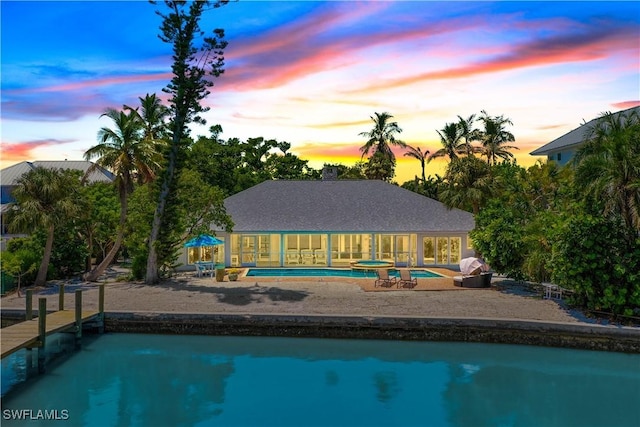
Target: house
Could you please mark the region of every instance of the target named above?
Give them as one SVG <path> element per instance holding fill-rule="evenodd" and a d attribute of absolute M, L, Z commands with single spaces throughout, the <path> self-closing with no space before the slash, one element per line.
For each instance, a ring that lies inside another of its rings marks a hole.
<path fill-rule="evenodd" d="M 191 264 L 199 259 L 215 260 L 229 266 L 254 267 L 348 267 L 353 260 L 389 260 L 400 266 L 457 265 L 460 259 L 474 254 L 468 234 L 474 227 L 474 219 L 471 213 L 457 209 L 449 209 L 442 203 L 394 185 L 379 180 L 335 180 L 323 173 L 323 180 L 277 180 L 264 182 L 227 198 L 224 204 L 235 225 L 231 234 L 215 230 L 217 237 L 225 241 L 224 245 L 213 248 L 191 248 L 183 254 L 182 263 Z"/>
<path fill-rule="evenodd" d="M 547 156 L 547 159 L 557 162 L 560 165 L 565 165 L 573 158 L 576 152 L 583 144 L 588 134 L 599 118 L 595 118 L 554 140 L 531 152 L 530 155 L 537 156 Z M 633 111 L 640 115 L 640 107 L 634 107 L 614 113 L 616 115 L 626 115 Z"/>
<path fill-rule="evenodd" d="M 4 214 L 9 207 L 9 204 L 15 201 L 11 194 L 21 176 L 37 167 L 53 168 L 77 170 L 86 173 L 93 163 L 88 161 L 65 161 L 36 161 L 32 162 L 24 161 L 0 170 L 0 185 L 1 189 L 0 198 L 0 220 L 2 239 L 2 244 L 1 249 L 4 250 L 6 240 L 16 236 L 8 234 L 4 218 Z M 112 173 L 105 169 L 98 167 L 87 177 L 88 183 L 101 182 L 112 182 L 116 178 Z"/>

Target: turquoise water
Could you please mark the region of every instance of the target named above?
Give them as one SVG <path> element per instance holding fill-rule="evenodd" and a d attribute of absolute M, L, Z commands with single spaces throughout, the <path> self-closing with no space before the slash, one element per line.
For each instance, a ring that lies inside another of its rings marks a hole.
<path fill-rule="evenodd" d="M 82 349 L 41 376 L 14 387 L 2 399 L 2 412 L 22 409 L 58 411 L 58 415 L 67 415 L 68 420 L 44 422 L 37 425 L 136 426 L 548 426 L 640 426 L 638 395 L 640 388 L 640 355 L 634 355 L 536 347 L 481 344 L 288 338 L 177 336 L 126 334 L 108 334 L 97 338 L 87 339 Z M 2 382 L 16 380 L 18 369 L 3 361 Z M 3 425 L 34 425 L 30 422 L 3 419 Z"/>
<path fill-rule="evenodd" d="M 254 277 L 330 277 L 328 276 L 339 277 L 370 278 L 376 277 L 375 271 L 344 269 L 318 268 L 250 268 L 245 276 Z M 412 277 L 423 278 L 432 278 L 443 277 L 439 274 L 424 270 L 411 270 Z M 390 269 L 390 276 L 399 276 L 398 270 Z"/>

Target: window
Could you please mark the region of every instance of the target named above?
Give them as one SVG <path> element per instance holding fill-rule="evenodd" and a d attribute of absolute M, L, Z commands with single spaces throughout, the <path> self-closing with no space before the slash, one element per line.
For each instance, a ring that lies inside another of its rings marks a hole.
<path fill-rule="evenodd" d="M 383 260 L 394 260 L 394 253 L 393 240 L 394 240 L 392 235 L 377 235 L 377 245 L 376 247 L 377 251 L 376 255 L 376 259 Z"/>
<path fill-rule="evenodd" d="M 423 237 L 423 264 L 435 264 L 435 237 Z"/>
<path fill-rule="evenodd" d="M 288 234 L 285 239 L 285 246 L 284 250 L 285 256 L 285 265 L 312 264 L 322 264 L 326 265 L 327 261 L 326 257 L 327 241 L 327 235 L 323 234 Z"/>
<path fill-rule="evenodd" d="M 279 234 L 265 234 L 263 235 L 258 235 L 258 257 L 256 265 L 264 267 L 279 266 Z"/>
<path fill-rule="evenodd" d="M 193 264 L 199 261 L 210 262 L 214 262 L 219 263 L 224 262 L 224 245 L 217 245 L 215 246 L 193 247 L 187 249 L 187 264 Z"/>
<path fill-rule="evenodd" d="M 445 265 L 458 264 L 461 258 L 462 238 L 460 237 L 423 237 L 423 264 L 434 264 Z"/>
<path fill-rule="evenodd" d="M 348 264 L 351 260 L 370 259 L 371 249 L 371 236 L 368 234 L 337 234 L 331 236 L 331 253 L 332 265 Z"/>
<path fill-rule="evenodd" d="M 438 237 L 436 241 L 437 244 L 436 249 L 436 264 L 449 264 L 448 257 L 449 243 L 449 239 L 446 237 Z"/>
<path fill-rule="evenodd" d="M 449 237 L 449 264 L 459 264 L 461 256 L 461 237 Z"/>

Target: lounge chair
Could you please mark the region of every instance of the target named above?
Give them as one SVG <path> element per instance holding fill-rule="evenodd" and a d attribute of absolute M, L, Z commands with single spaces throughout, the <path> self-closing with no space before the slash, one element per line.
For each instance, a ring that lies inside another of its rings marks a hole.
<path fill-rule="evenodd" d="M 416 286 L 417 286 L 417 278 L 413 278 L 411 277 L 411 273 L 409 269 L 400 269 L 400 278 L 397 283 L 397 288 L 403 287 L 412 288 Z"/>
<path fill-rule="evenodd" d="M 385 287 L 390 287 L 397 283 L 397 278 L 389 276 L 389 269 L 378 269 L 376 271 L 378 278 L 374 283 L 374 287 L 380 286 Z"/>
<path fill-rule="evenodd" d="M 470 275 L 456 276 L 453 278 L 454 282 L 454 286 L 470 288 L 487 288 L 491 286 L 492 273 L 488 272 L 489 273 L 483 273 L 476 275 Z"/>

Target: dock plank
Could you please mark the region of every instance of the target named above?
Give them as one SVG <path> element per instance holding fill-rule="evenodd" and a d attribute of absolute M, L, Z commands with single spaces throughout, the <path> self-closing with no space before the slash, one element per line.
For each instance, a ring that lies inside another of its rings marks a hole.
<path fill-rule="evenodd" d="M 38 331 L 38 318 L 32 320 L 26 321 L 4 328 L 0 330 L 2 351 L 1 352 L 1 359 L 23 348 L 31 347 L 37 345 L 39 336 Z M 67 310 L 63 310 L 46 315 L 46 336 L 72 328 L 75 324 L 75 311 Z M 82 322 L 88 321 L 100 314 L 96 311 L 82 311 Z"/>

